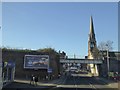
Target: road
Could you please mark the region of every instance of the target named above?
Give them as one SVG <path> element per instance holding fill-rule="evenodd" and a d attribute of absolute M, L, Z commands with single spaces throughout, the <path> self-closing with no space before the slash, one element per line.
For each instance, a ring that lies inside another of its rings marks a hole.
<path fill-rule="evenodd" d="M 8 86 L 7 87 L 7 88 L 2 89 L 4 90 L 10 90 L 8 89 L 12 88 L 12 90 L 36 90 L 36 89 L 41 90 L 68 90 L 66 89 L 71 90 L 118 90 L 117 88 L 115 89 L 109 85 L 109 83 L 104 82 L 101 80 L 95 77 L 92 77 L 87 74 L 70 74 L 66 76 L 64 76 L 61 78 L 60 79 L 45 83 L 43 83 L 39 82 L 38 85 L 39 86 L 34 87 L 36 86 L 33 86 L 29 85 L 29 81 L 14 82 L 14 83 Z"/>
<path fill-rule="evenodd" d="M 103 81 L 98 79 L 95 77 L 88 76 L 87 74 L 81 74 L 83 75 L 77 74 L 71 74 L 73 75 L 66 76 L 64 80 L 60 81 L 62 82 L 55 87 L 69 88 L 71 88 L 75 90 L 84 89 L 99 90 L 97 89 L 101 90 L 106 89 L 104 90 L 108 89 L 109 90 L 114 88 L 110 87 L 109 83 L 103 82 Z"/>

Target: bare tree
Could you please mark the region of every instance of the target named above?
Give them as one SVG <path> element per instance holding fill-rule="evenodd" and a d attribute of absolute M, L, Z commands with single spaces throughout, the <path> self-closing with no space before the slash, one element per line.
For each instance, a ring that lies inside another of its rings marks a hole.
<path fill-rule="evenodd" d="M 110 40 L 106 42 L 106 49 L 111 50 L 113 49 L 113 41 L 110 41 Z"/>
<path fill-rule="evenodd" d="M 106 49 L 106 45 L 105 47 L 106 43 L 104 42 L 100 42 L 98 46 L 98 49 L 102 51 Z"/>
<path fill-rule="evenodd" d="M 100 42 L 98 46 L 99 52 L 99 58 L 103 58 L 104 57 L 103 52 L 108 50 L 112 50 L 113 48 L 112 44 L 113 46 L 113 41 L 107 40 L 109 41 L 101 42 Z"/>
<path fill-rule="evenodd" d="M 98 46 L 98 49 L 102 51 L 110 50 L 114 49 L 113 48 L 112 44 L 113 46 L 113 41 L 107 40 L 109 41 L 104 42 L 100 42 Z"/>

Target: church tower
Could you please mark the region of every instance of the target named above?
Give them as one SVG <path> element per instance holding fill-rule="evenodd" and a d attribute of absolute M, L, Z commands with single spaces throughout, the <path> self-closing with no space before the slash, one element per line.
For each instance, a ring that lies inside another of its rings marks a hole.
<path fill-rule="evenodd" d="M 94 30 L 93 19 L 91 15 L 90 20 L 90 29 L 88 41 L 88 59 L 94 59 L 95 57 L 93 53 L 94 52 L 94 48 L 96 48 L 96 40 Z"/>
<path fill-rule="evenodd" d="M 94 52 L 96 48 L 97 48 L 95 35 L 94 30 L 93 19 L 91 15 L 90 20 L 90 29 L 88 41 L 88 59 L 96 59 L 96 57 L 94 53 L 96 52 Z M 95 64 L 88 64 L 88 66 L 92 74 L 92 75 L 97 76 L 98 76 L 98 72 L 97 65 Z"/>

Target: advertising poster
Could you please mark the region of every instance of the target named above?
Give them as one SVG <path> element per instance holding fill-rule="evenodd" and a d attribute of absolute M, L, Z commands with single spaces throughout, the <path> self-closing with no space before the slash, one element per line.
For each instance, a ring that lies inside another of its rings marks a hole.
<path fill-rule="evenodd" d="M 47 55 L 25 55 L 24 60 L 24 68 L 33 69 L 48 69 L 49 67 L 49 56 Z"/>

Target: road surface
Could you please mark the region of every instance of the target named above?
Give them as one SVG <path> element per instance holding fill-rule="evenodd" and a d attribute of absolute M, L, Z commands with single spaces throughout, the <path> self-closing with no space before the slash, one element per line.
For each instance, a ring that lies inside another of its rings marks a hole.
<path fill-rule="evenodd" d="M 12 83 L 9 85 L 3 88 L 3 90 L 11 90 L 9 89 L 16 90 L 37 90 L 35 89 L 40 90 L 68 90 L 66 89 L 71 90 L 119 90 L 117 86 L 115 87 L 116 86 L 111 86 L 110 83 L 104 82 L 96 77 L 92 77 L 87 74 L 69 74 L 71 75 L 64 76 L 59 79 L 49 82 L 43 82 L 45 83 L 40 82 L 39 81 L 38 86 L 35 86 L 29 85 L 29 81 L 19 80 L 17 80 L 13 83 Z"/>

